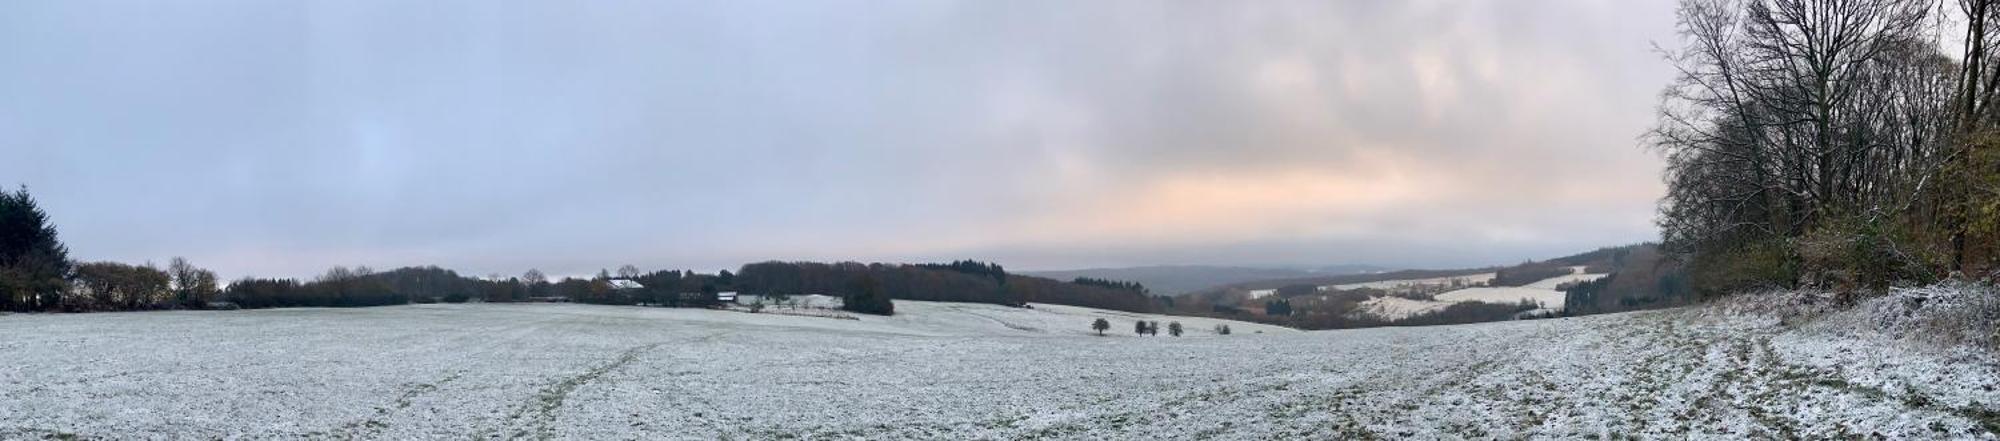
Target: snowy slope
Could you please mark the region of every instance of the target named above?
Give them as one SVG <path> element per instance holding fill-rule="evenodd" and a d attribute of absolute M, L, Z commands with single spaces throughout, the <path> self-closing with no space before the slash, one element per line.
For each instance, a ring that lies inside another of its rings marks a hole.
<path fill-rule="evenodd" d="M 1398 320 L 1434 311 L 1459 302 L 1478 302 L 1508 304 L 1526 300 L 1541 304 L 1545 310 L 1560 310 L 1565 306 L 1566 294 L 1554 289 L 1565 283 L 1598 280 L 1607 274 L 1581 274 L 1583 267 L 1572 267 L 1579 273 L 1550 278 L 1519 287 L 1480 287 L 1464 288 L 1434 295 L 1432 301 L 1416 300 L 1393 297 L 1376 297 L 1360 303 L 1360 308 L 1355 312 L 1389 320 Z M 1394 281 L 1402 284 L 1389 286 L 1406 286 L 1413 281 Z M 1438 280 L 1450 279 L 1426 279 L 1421 283 L 1434 283 Z M 1491 277 L 1486 277 L 1485 282 L 1490 282 Z"/>
<path fill-rule="evenodd" d="M 1586 266 L 1571 266 L 1572 275 L 1560 276 L 1542 280 L 1523 286 L 1529 288 L 1552 290 L 1559 288 L 1563 284 L 1594 281 L 1609 276 L 1609 274 L 1599 273 L 1586 273 Z"/>
<path fill-rule="evenodd" d="M 1227 324 L 1234 334 L 1277 333 L 1296 333 L 1301 331 L 1283 327 L 1242 321 L 1132 313 L 1062 305 L 1030 304 L 1031 308 L 1016 308 L 989 304 L 905 301 L 895 301 L 898 314 L 890 317 L 861 316 L 863 323 L 886 325 L 881 331 L 939 335 L 983 336 L 988 335 L 1023 336 L 1071 336 L 1096 335 L 1089 327 L 1096 318 L 1104 318 L 1114 326 L 1105 335 L 1134 336 L 1134 322 L 1141 320 L 1160 322 L 1163 337 L 1169 322 L 1181 322 L 1188 337 L 1212 336 L 1215 325 Z"/>
<path fill-rule="evenodd" d="M 1469 275 L 1418 279 L 1402 279 L 1350 284 L 1332 285 L 1331 289 L 1350 290 L 1368 288 L 1387 290 L 1413 286 L 1448 286 L 1461 285 L 1465 286 L 1490 283 L 1497 275 L 1497 273 L 1485 273 Z"/>
<path fill-rule="evenodd" d="M 578 305 L 421 305 L 375 308 L 0 316 L 0 439 L 82 438 L 535 439 L 1502 439 L 1529 438 L 1754 439 L 1880 437 L 1896 439 L 1991 439 L 2000 426 L 2000 370 L 1991 358 L 1909 349 L 1836 332 L 1795 332 L 1775 319 L 1679 310 L 1456 326 L 1251 334 L 1243 324 L 1234 336 L 1105 338 L 1068 331 L 1105 312 L 1042 305 L 1032 309 L 897 301 L 898 317 L 843 320 L 698 310 Z"/>
<path fill-rule="evenodd" d="M 1418 300 L 1395 297 L 1384 296 L 1374 298 L 1361 302 L 1356 312 L 1388 320 L 1398 320 L 1439 310 L 1451 305 L 1451 302 Z"/>
<path fill-rule="evenodd" d="M 1608 276 L 1608 274 L 1582 274 L 1584 267 L 1571 267 L 1575 274 L 1554 277 L 1535 282 L 1519 287 L 1483 287 L 1462 289 L 1435 295 L 1436 300 L 1446 302 L 1459 302 L 1474 301 L 1490 303 L 1514 303 L 1524 300 L 1532 301 L 1541 304 L 1545 309 L 1559 310 L 1565 307 L 1566 294 L 1555 289 L 1566 283 L 1593 281 Z"/>
<path fill-rule="evenodd" d="M 1553 290 L 1524 287 L 1483 287 L 1457 290 L 1436 295 L 1434 299 L 1444 302 L 1479 302 L 1505 304 L 1517 303 L 1522 300 L 1529 300 L 1540 304 L 1549 309 L 1563 309 L 1566 296 L 1563 292 Z"/>

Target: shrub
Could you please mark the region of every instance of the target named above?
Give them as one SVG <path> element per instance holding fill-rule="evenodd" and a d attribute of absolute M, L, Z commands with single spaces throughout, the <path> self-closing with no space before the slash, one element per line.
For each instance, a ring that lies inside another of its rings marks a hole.
<path fill-rule="evenodd" d="M 1762 291 L 1788 287 L 1793 281 L 1797 280 L 1795 268 L 1791 261 L 1790 252 L 1784 241 L 1772 239 L 1748 243 L 1728 249 L 1696 254 L 1689 265 L 1688 272 L 1697 294 L 1703 297 L 1713 297 L 1740 291 Z"/>
<path fill-rule="evenodd" d="M 1865 323 L 1884 333 L 1901 338 L 1922 340 L 1945 346 L 1964 345 L 2000 351 L 2000 290 L 1990 286 L 1965 283 L 1943 283 L 1914 288 L 1894 289 L 1890 295 L 1866 301 L 1859 310 L 1865 313 Z"/>
<path fill-rule="evenodd" d="M 1869 292 L 1882 292 L 1896 282 L 1929 283 L 1938 280 L 1948 263 L 1940 253 L 1916 245 L 1923 241 L 1914 240 L 1908 230 L 1894 227 L 1879 217 L 1846 216 L 1827 222 L 1795 241 L 1802 268 L 1801 281 L 1806 287 L 1832 289 L 1842 293 Z"/>

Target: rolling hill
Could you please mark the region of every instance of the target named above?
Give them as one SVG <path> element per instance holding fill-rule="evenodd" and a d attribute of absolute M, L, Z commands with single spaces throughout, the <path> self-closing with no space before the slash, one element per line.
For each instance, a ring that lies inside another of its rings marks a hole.
<path fill-rule="evenodd" d="M 1292 267 L 1207 266 L 1203 265 L 1162 265 L 1135 267 L 1040 271 L 1027 271 L 1022 274 L 1061 280 L 1070 280 L 1080 277 L 1138 282 L 1144 285 L 1155 295 L 1174 296 L 1219 286 L 1258 281 L 1362 274 L 1383 271 L 1387 269 L 1370 265 L 1338 265 L 1315 267 L 1300 266 Z"/>

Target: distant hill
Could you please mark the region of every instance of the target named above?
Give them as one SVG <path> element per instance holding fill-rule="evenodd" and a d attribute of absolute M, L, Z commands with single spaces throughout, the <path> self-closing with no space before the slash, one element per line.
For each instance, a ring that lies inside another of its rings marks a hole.
<path fill-rule="evenodd" d="M 1348 275 L 1384 271 L 1384 268 L 1367 265 L 1339 265 L 1316 267 L 1301 266 L 1283 267 L 1208 266 L 1200 265 L 1163 265 L 1135 267 L 1023 272 L 1021 274 L 1067 281 L 1080 277 L 1137 282 L 1148 288 L 1154 295 L 1173 296 L 1215 287 L 1255 281 Z"/>
<path fill-rule="evenodd" d="M 1560 315 L 1582 315 L 1687 305 L 1694 299 L 1684 270 L 1660 251 L 1657 244 L 1644 243 L 1598 249 L 1573 255 L 1506 266 L 1440 270 L 1400 270 L 1341 275 L 1318 274 L 1306 277 L 1272 278 L 1225 284 L 1182 293 L 1163 303 L 1167 313 L 1210 316 L 1283 325 L 1301 329 L 1323 329 L 1472 323 Z"/>

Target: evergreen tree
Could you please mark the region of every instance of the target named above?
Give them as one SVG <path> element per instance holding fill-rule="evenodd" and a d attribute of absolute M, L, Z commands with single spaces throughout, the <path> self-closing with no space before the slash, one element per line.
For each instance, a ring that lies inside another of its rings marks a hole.
<path fill-rule="evenodd" d="M 24 186 L 11 194 L 0 190 L 0 309 L 23 311 L 38 311 L 55 309 L 60 306 L 62 293 L 66 291 L 72 267 L 67 255 L 67 248 L 58 241 L 56 228 L 49 222 L 47 213 L 40 209 Z"/>
<path fill-rule="evenodd" d="M 1274 316 L 1288 316 L 1292 314 L 1292 308 L 1288 300 L 1282 299 L 1267 301 L 1265 309 L 1267 314 Z"/>

